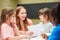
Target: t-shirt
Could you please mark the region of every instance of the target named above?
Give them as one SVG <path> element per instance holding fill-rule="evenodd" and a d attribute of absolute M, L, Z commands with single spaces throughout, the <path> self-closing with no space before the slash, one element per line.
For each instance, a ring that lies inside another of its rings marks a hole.
<path fill-rule="evenodd" d="M 48 39 L 49 40 L 60 40 L 60 24 L 56 26 L 53 30 L 51 34 Z"/>
<path fill-rule="evenodd" d="M 53 24 L 50 22 L 49 22 L 45 24 L 42 23 L 44 22 L 40 22 L 40 23 L 35 25 L 29 26 L 28 25 L 28 30 L 33 32 L 35 36 L 36 35 L 39 35 L 44 32 L 47 33 L 51 33 L 51 32 L 53 29 Z"/>
<path fill-rule="evenodd" d="M 13 37 L 14 36 L 14 32 L 11 26 L 10 26 L 5 23 L 4 22 L 1 26 L 1 36 L 2 40 L 5 40 L 6 38 Z"/>
<path fill-rule="evenodd" d="M 45 23 L 41 22 L 39 24 L 40 27 L 43 27 L 45 33 L 51 33 L 53 29 L 53 24 L 50 22 Z"/>
<path fill-rule="evenodd" d="M 40 28 L 41 24 L 39 27 L 39 24 L 36 25 L 28 26 L 28 31 L 33 32 L 33 34 L 30 39 L 31 40 L 44 40 L 40 37 L 41 35 L 44 31 L 44 30 L 41 26 Z"/>

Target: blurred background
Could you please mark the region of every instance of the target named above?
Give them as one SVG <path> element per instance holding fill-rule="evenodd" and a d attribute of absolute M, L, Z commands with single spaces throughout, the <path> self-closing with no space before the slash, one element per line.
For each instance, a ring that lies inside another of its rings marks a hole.
<path fill-rule="evenodd" d="M 1 15 L 1 10 L 5 7 L 13 7 L 11 8 L 16 9 L 16 7 L 21 5 L 25 7 L 27 11 L 28 17 L 28 18 L 32 19 L 33 24 L 35 24 L 39 23 L 40 19 L 39 21 L 38 14 L 38 10 L 45 7 L 49 7 L 50 8 L 55 5 L 59 2 L 60 2 L 60 0 L 0 0 L 0 17 Z"/>

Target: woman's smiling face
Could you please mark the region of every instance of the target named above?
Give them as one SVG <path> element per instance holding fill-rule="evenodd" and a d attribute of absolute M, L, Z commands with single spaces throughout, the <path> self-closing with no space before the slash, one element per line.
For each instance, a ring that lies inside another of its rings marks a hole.
<path fill-rule="evenodd" d="M 25 19 L 27 16 L 26 9 L 22 8 L 21 9 L 19 12 L 18 16 L 21 20 L 25 20 Z"/>

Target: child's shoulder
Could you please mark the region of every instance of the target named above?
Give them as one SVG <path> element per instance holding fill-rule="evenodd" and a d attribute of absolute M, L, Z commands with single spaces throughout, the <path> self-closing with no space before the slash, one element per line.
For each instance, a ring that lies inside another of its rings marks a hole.
<path fill-rule="evenodd" d="M 49 25 L 54 25 L 50 22 L 48 22 Z"/>
<path fill-rule="evenodd" d="M 1 27 L 2 26 L 6 26 L 7 24 L 6 23 L 2 23 Z"/>
<path fill-rule="evenodd" d="M 43 22 L 38 23 L 41 24 L 43 24 Z"/>
<path fill-rule="evenodd" d="M 3 28 L 7 28 L 9 26 L 5 23 L 4 23 L 0 26 Z"/>
<path fill-rule="evenodd" d="M 54 29 L 53 28 L 54 32 L 60 32 L 60 24 L 58 25 L 56 25 Z"/>
<path fill-rule="evenodd" d="M 6 23 L 4 23 L 0 26 L 6 26 Z"/>

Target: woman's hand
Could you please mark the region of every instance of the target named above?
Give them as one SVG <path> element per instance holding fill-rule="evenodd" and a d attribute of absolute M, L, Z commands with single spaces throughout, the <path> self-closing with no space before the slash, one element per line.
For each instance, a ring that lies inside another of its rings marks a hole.
<path fill-rule="evenodd" d="M 28 36 L 32 36 L 33 34 L 33 32 L 26 31 L 25 34 Z"/>

